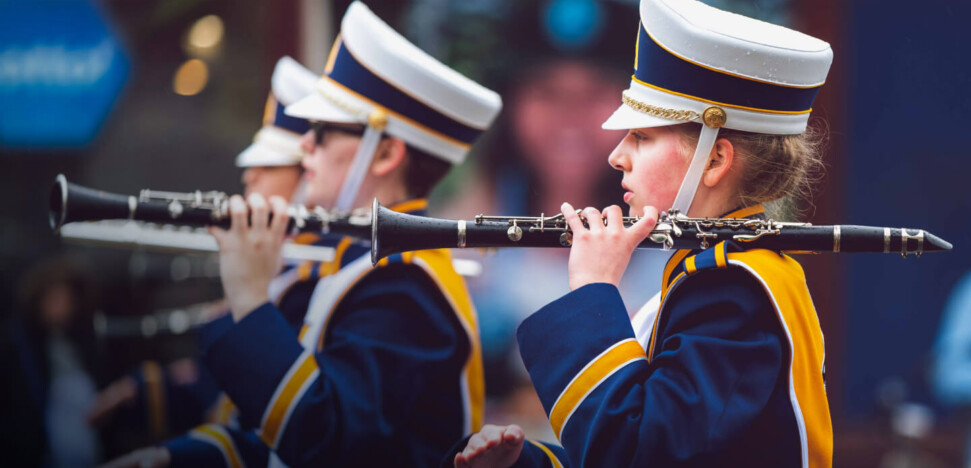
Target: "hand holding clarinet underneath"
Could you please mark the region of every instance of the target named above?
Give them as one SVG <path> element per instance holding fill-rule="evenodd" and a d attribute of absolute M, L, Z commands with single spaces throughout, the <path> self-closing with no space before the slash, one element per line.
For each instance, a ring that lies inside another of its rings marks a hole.
<path fill-rule="evenodd" d="M 280 254 L 289 222 L 286 203 L 281 197 L 271 197 L 268 203 L 259 193 L 250 195 L 248 204 L 241 196 L 235 195 L 229 199 L 231 225 L 228 230 L 210 226 L 209 231 L 220 247 L 220 271 L 223 285 L 235 322 L 239 321 L 268 300 L 268 287 L 272 279 L 279 273 L 282 259 Z"/>

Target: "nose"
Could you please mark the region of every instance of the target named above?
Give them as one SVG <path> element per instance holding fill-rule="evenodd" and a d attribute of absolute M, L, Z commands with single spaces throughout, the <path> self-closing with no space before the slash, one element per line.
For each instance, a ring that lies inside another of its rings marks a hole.
<path fill-rule="evenodd" d="M 314 134 L 312 129 L 303 135 L 300 140 L 300 149 L 306 154 L 312 154 L 315 145 L 314 140 Z"/>
<path fill-rule="evenodd" d="M 251 185 L 257 179 L 258 175 L 258 170 L 254 167 L 248 167 L 243 171 L 242 178 L 241 182 L 245 185 Z"/>
<path fill-rule="evenodd" d="M 608 157 L 608 163 L 615 169 L 624 172 L 628 172 L 630 168 L 629 165 L 629 159 L 626 155 L 625 147 L 626 136 L 614 149 Z"/>

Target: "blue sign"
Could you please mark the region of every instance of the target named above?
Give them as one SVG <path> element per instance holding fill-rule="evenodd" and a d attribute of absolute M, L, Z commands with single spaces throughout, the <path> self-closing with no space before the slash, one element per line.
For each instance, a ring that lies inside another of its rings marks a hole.
<path fill-rule="evenodd" d="M 95 6 L 87 0 L 0 0 L 0 147 L 23 149 L 75 148 L 86 145 L 94 138 L 122 89 L 129 71 L 129 63 L 113 33 Z"/>

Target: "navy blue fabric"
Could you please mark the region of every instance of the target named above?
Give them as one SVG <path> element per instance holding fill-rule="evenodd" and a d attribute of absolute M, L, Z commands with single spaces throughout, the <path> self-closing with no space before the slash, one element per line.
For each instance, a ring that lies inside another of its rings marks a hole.
<path fill-rule="evenodd" d="M 809 111 L 821 86 L 810 88 L 796 88 L 755 81 L 712 70 L 687 61 L 670 53 L 653 40 L 641 23 L 639 31 L 637 62 L 634 77 L 641 81 L 667 90 L 729 105 L 776 111 L 795 112 Z"/>
<path fill-rule="evenodd" d="M 203 360 L 219 385 L 229 396 L 240 411 L 240 422 L 243 427 L 257 427 L 260 423 L 264 409 L 274 393 L 280 381 L 303 350 L 297 338 L 297 333 L 285 319 L 279 309 L 270 302 L 266 302 L 246 316 L 204 351 Z M 255 337 L 265 336 L 277 338 L 271 342 L 265 342 Z"/>
<path fill-rule="evenodd" d="M 321 373 L 295 408 L 281 436 L 277 453 L 289 466 L 428 466 L 436 464 L 452 443 L 463 435 L 463 407 L 459 379 L 471 346 L 453 310 L 432 279 L 419 266 L 400 264 L 376 269 L 349 291 L 330 319 L 322 351 L 315 354 Z M 205 360 L 222 386 L 240 409 L 241 421 L 246 427 L 258 424 L 273 392 L 301 351 L 296 335 L 271 304 L 265 304 L 241 321 L 208 349 Z"/>
<path fill-rule="evenodd" d="M 185 435 L 181 437 L 169 440 L 161 445 L 168 449 L 171 457 L 170 468 L 202 468 L 223 467 L 230 468 L 219 448 L 209 442 Z M 269 458 L 269 450 L 254 432 L 223 428 L 231 439 L 237 451 L 237 455 L 244 466 L 252 467 L 267 466 Z"/>
<path fill-rule="evenodd" d="M 227 310 L 225 314 L 203 325 L 198 331 L 199 344 L 201 349 L 205 349 L 220 336 L 231 328 L 234 322 L 231 313 Z"/>
<path fill-rule="evenodd" d="M 194 381 L 186 383 L 177 383 L 172 381 L 163 367 L 162 378 L 162 399 L 161 404 L 165 422 L 165 434 L 173 434 L 180 433 L 205 422 L 206 411 L 215 403 L 219 395 L 219 389 L 212 377 L 204 365 L 196 360 L 198 375 Z M 129 420 L 136 421 L 144 427 L 149 428 L 147 417 L 149 413 L 146 388 L 146 383 L 143 366 L 140 366 L 129 375 L 136 381 L 136 397 L 133 404 L 124 408 L 125 413 Z"/>
<path fill-rule="evenodd" d="M 526 440 L 519 458 L 510 468 L 527 468 L 531 467 L 554 468 L 554 466 L 548 455 L 539 447 Z M 537 442 L 543 445 L 552 452 L 559 462 L 565 467 L 570 467 L 568 456 L 565 450 L 561 446 L 543 442 Z"/>
<path fill-rule="evenodd" d="M 307 133 L 310 129 L 310 124 L 308 120 L 290 116 L 284 113 L 285 106 L 277 100 L 272 125 L 301 135 Z"/>
<path fill-rule="evenodd" d="M 801 459 L 798 429 L 788 394 L 788 352 L 786 339 L 771 302 L 756 279 L 740 268 L 705 270 L 685 279 L 669 292 L 658 328 L 653 362 L 637 361 L 624 366 L 599 385 L 583 400 L 564 427 L 561 440 L 573 466 L 799 466 Z M 616 306 L 616 287 L 582 287 L 533 315 L 520 327 L 519 336 L 523 358 L 547 412 L 563 389 L 554 389 L 539 379 L 565 379 L 550 370 L 581 366 L 604 350 L 603 341 L 614 342 L 618 336 L 634 335 L 623 307 Z M 557 344 L 569 340 L 571 348 Z M 562 361 L 574 362 L 572 366 L 563 366 Z"/>
<path fill-rule="evenodd" d="M 555 399 L 581 369 L 605 350 L 622 340 L 635 337 L 628 315 L 614 313 L 626 308 L 616 287 L 606 283 L 596 283 L 586 285 L 550 303 L 526 319 L 519 327 L 517 333 L 521 354 L 537 392 L 541 395 L 553 395 L 553 401 L 542 400 L 548 415 Z M 539 328 L 543 329 L 543 339 L 536 339 L 532 335 Z M 578 320 L 583 320 L 588 326 L 578 326 Z M 561 356 L 561 359 L 545 359 L 553 355 Z M 596 329 L 597 333 L 590 333 L 592 328 Z"/>
<path fill-rule="evenodd" d="M 227 465 L 220 451 L 216 446 L 206 442 L 186 436 L 183 436 L 178 438 L 169 440 L 163 443 L 162 447 L 168 449 L 171 458 L 170 466 L 174 468 L 189 467 L 226 467 Z"/>
<path fill-rule="evenodd" d="M 328 75 L 331 79 L 353 91 L 387 108 L 442 134 L 467 144 L 473 143 L 483 131 L 460 122 L 449 117 L 406 94 L 390 84 L 382 78 L 374 74 L 359 62 L 341 42 L 339 46 L 333 68 Z"/>
<path fill-rule="evenodd" d="M 699 253 L 694 258 L 695 266 L 696 270 L 700 270 L 704 269 L 717 267 L 717 261 L 715 255 L 715 247 L 711 247 Z"/>

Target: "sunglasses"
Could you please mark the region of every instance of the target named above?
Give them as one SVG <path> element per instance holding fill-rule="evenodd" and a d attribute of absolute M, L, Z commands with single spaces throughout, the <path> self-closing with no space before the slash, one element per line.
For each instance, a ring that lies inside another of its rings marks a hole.
<path fill-rule="evenodd" d="M 365 133 L 365 126 L 356 126 L 341 125 L 325 122 L 315 121 L 311 121 L 310 125 L 313 132 L 315 146 L 320 146 L 324 143 L 326 134 L 330 132 L 337 132 L 360 137 Z"/>

